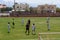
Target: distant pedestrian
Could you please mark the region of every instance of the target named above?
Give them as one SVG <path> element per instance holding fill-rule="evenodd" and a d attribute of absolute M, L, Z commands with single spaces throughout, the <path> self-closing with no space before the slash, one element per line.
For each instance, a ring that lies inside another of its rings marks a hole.
<path fill-rule="evenodd" d="M 8 22 L 8 33 L 10 33 L 10 22 Z"/>
<path fill-rule="evenodd" d="M 28 33 L 28 36 L 30 32 L 29 29 L 30 27 L 28 22 L 26 25 L 26 29 L 25 33 L 29 32 Z"/>
<path fill-rule="evenodd" d="M 32 26 L 32 33 L 34 36 L 35 32 L 36 27 L 34 23 Z"/>

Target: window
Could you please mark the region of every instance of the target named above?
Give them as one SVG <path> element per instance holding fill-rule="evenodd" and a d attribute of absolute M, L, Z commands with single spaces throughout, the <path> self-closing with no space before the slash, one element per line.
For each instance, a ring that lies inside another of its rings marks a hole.
<path fill-rule="evenodd" d="M 19 8 L 19 7 L 20 6 L 16 7 Z"/>

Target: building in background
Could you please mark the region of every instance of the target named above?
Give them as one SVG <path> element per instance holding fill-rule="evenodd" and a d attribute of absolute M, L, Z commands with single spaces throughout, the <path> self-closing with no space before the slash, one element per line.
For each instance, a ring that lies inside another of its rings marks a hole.
<path fill-rule="evenodd" d="M 0 4 L 0 13 L 2 8 L 6 8 L 7 6 L 4 4 Z"/>
<path fill-rule="evenodd" d="M 15 10 L 18 11 L 27 11 L 25 10 L 29 11 L 29 6 L 26 2 L 25 4 L 19 3 L 21 4 L 15 3 Z"/>
<path fill-rule="evenodd" d="M 37 13 L 45 13 L 49 12 L 52 13 L 56 13 L 56 5 L 50 5 L 47 4 L 43 5 L 38 5 L 37 9 Z"/>
<path fill-rule="evenodd" d="M 4 4 L 0 4 L 0 10 L 1 8 L 5 8 L 8 7 Z"/>
<path fill-rule="evenodd" d="M 33 13 L 35 13 L 36 15 L 37 11 L 37 7 L 33 7 L 32 9 Z"/>

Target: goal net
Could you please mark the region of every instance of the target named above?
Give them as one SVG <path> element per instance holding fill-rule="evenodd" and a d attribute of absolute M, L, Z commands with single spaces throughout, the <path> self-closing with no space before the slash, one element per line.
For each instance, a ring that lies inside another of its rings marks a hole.
<path fill-rule="evenodd" d="M 38 40 L 60 40 L 60 32 L 42 32 L 44 33 L 39 33 L 38 38 Z"/>

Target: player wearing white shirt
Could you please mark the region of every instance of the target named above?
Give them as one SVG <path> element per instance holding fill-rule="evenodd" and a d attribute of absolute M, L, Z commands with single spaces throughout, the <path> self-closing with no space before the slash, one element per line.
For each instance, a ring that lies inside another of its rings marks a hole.
<path fill-rule="evenodd" d="M 32 34 L 35 34 L 35 24 L 33 24 L 32 27 Z"/>

